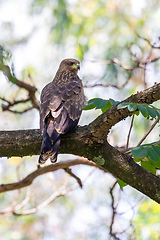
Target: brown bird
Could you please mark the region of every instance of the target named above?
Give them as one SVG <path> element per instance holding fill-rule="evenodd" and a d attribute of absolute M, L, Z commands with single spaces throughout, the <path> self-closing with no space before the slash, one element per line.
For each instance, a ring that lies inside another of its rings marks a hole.
<path fill-rule="evenodd" d="M 46 85 L 43 89 L 41 95 L 40 120 L 40 130 L 43 135 L 43 139 L 41 147 L 41 153 L 39 159 L 39 164 L 43 164 L 49 157 L 52 163 L 56 162 L 59 148 L 60 144 L 61 135 L 75 128 L 78 123 L 84 104 L 84 100 L 85 100 L 82 82 L 77 74 L 80 67 L 80 62 L 74 59 L 66 59 L 61 62 L 58 70 L 53 81 Z"/>

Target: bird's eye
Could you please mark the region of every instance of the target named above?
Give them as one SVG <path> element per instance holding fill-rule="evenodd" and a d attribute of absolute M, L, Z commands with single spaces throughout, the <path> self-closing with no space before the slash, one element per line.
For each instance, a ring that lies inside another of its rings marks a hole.
<path fill-rule="evenodd" d="M 69 62 L 68 65 L 71 66 L 75 63 L 72 62 Z"/>

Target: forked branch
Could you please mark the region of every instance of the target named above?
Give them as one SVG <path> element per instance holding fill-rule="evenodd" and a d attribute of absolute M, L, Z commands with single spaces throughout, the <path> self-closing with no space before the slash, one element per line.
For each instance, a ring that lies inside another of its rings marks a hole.
<path fill-rule="evenodd" d="M 66 170 L 68 168 L 72 166 L 79 165 L 79 164 L 91 166 L 96 167 L 106 172 L 108 171 L 106 170 L 100 166 L 93 162 L 86 159 L 79 158 L 81 159 L 67 161 L 63 162 L 57 162 L 59 163 L 49 165 L 45 167 L 40 168 L 36 170 L 30 174 L 20 181 L 8 184 L 1 184 L 0 187 L 0 193 L 13 190 L 20 189 L 24 187 L 28 186 L 32 183 L 35 178 L 39 176 L 48 172 L 52 172 L 58 170 L 58 169 L 62 169 Z M 75 176 L 72 172 L 72 177 L 76 178 L 75 177 Z"/>

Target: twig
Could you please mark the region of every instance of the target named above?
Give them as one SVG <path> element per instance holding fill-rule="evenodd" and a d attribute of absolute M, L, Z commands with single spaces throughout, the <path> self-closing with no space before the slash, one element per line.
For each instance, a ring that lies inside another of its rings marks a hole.
<path fill-rule="evenodd" d="M 158 61 L 160 58 L 160 56 L 152 59 L 148 59 L 147 57 L 147 60 L 143 61 L 139 61 L 138 59 L 133 56 L 131 56 L 131 59 L 138 64 L 137 69 L 138 67 L 144 69 L 146 64 L 152 63 Z"/>
<path fill-rule="evenodd" d="M 112 199 L 111 205 L 112 211 L 112 217 L 110 227 L 110 231 L 109 232 L 110 236 L 111 236 L 116 240 L 120 240 L 116 235 L 116 233 L 113 233 L 113 225 L 115 220 L 116 210 L 117 207 L 113 206 L 115 205 L 115 200 L 113 195 L 113 191 L 117 183 L 117 180 L 113 185 L 110 190 L 111 199 Z"/>
<path fill-rule="evenodd" d="M 141 145 L 142 143 L 147 137 L 156 125 L 159 121 L 159 118 L 156 118 L 156 119 L 153 124 L 152 124 L 150 128 L 145 134 L 143 137 L 136 146 L 137 147 Z"/>
<path fill-rule="evenodd" d="M 110 60 L 92 60 L 84 59 L 85 61 L 89 61 L 94 63 L 99 62 L 97 63 L 105 64 L 109 65 L 113 63 L 117 65 L 127 71 L 129 71 L 129 75 L 126 81 L 120 86 L 117 85 L 119 84 L 103 83 L 97 83 L 89 85 L 84 85 L 85 88 L 90 88 L 99 86 L 106 87 L 113 87 L 118 89 L 122 89 L 128 82 L 131 77 L 132 73 L 135 68 L 137 68 L 138 64 L 137 63 L 133 66 L 128 66 L 120 62 L 117 58 L 114 58 Z"/>
<path fill-rule="evenodd" d="M 27 101 L 31 101 L 30 100 L 29 96 L 27 99 L 17 100 L 9 101 L 4 98 L 0 97 L 0 99 L 7 102 L 9 106 L 13 106 L 20 103 L 26 103 Z"/>
<path fill-rule="evenodd" d="M 55 200 L 57 198 L 61 196 L 63 196 L 69 193 L 79 187 L 79 183 L 75 184 L 72 186 L 67 188 L 66 181 L 65 181 L 63 185 L 63 186 L 60 187 L 60 189 L 55 191 L 53 187 L 53 194 L 48 198 L 40 204 L 37 206 L 28 210 L 22 210 L 20 213 L 16 211 L 22 208 L 29 202 L 31 195 L 31 193 L 30 188 L 27 188 L 27 194 L 25 199 L 19 204 L 15 206 L 15 204 L 10 207 L 7 208 L 0 212 L 1 215 L 12 215 L 10 214 L 17 216 L 22 216 L 36 213 L 37 212 L 41 209 L 45 207 Z M 90 175 L 95 171 L 95 169 L 91 169 L 93 170 L 83 179 L 83 182 L 85 182 Z"/>
<path fill-rule="evenodd" d="M 137 33 L 136 35 L 140 38 L 147 42 L 151 47 L 152 48 L 156 49 L 160 49 L 160 46 L 158 47 L 153 44 L 151 44 L 151 43 L 148 39 L 141 36 Z"/>
<path fill-rule="evenodd" d="M 63 185 L 61 188 L 61 189 L 55 192 L 48 198 L 43 202 L 37 206 L 31 209 L 22 211 L 23 212 L 19 213 L 16 211 L 20 209 L 23 207 L 27 204 L 30 199 L 30 194 L 26 196 L 26 197 L 22 203 L 16 206 L 14 207 L 16 208 L 7 208 L 0 212 L 1 215 L 8 214 L 12 214 L 16 216 L 22 216 L 36 213 L 38 211 L 46 206 L 52 202 L 58 197 L 66 195 L 66 194 L 72 190 L 73 190 L 73 186 L 72 188 L 64 189 Z"/>
<path fill-rule="evenodd" d="M 133 127 L 133 124 L 135 115 L 133 115 L 132 118 L 130 127 L 129 132 L 127 138 L 126 149 L 128 149 L 130 137 L 131 131 Z M 126 151 L 126 150 L 125 149 L 125 151 Z"/>
<path fill-rule="evenodd" d="M 121 89 L 128 83 L 128 79 L 123 85 L 119 86 L 118 86 L 114 84 L 106 83 L 107 84 L 103 83 L 97 83 L 90 85 L 84 85 L 85 88 L 91 88 L 99 86 L 106 87 L 113 87 L 117 89 Z"/>
<path fill-rule="evenodd" d="M 14 76 L 13 76 L 9 67 L 10 66 L 5 65 L 1 63 L 0 64 L 0 71 L 2 71 L 5 76 L 6 76 L 8 80 L 19 87 L 24 89 L 28 91 L 29 97 L 32 103 L 34 109 L 35 108 L 39 110 L 40 109 L 40 105 L 35 96 L 35 94 L 37 90 L 38 89 L 34 86 L 32 86 L 24 82 L 19 80 Z"/>
<path fill-rule="evenodd" d="M 1 100 L 6 102 L 9 104 L 5 105 L 7 104 L 2 104 L 2 110 L 4 111 L 8 111 L 6 110 L 10 111 L 10 107 L 21 103 L 25 103 L 29 101 L 31 101 L 30 97 L 26 98 L 27 99 L 17 100 L 9 101 L 4 98 L 0 97 Z"/>
<path fill-rule="evenodd" d="M 18 210 L 22 208 L 27 205 L 27 204 L 30 200 L 31 196 L 31 189 L 29 188 L 27 188 L 27 191 L 25 199 L 20 203 L 19 204 L 15 206 L 14 210 Z"/>
<path fill-rule="evenodd" d="M 34 107 L 30 107 L 22 111 L 19 111 L 8 109 L 8 111 L 16 114 L 22 114 L 33 109 L 34 109 Z"/>
<path fill-rule="evenodd" d="M 45 207 L 55 200 L 57 198 L 61 196 L 64 196 L 65 195 L 75 188 L 71 187 L 67 189 L 64 189 L 63 185 L 59 190 L 55 192 L 48 198 L 43 202 L 37 206 L 31 209 L 22 211 L 21 213 L 18 213 L 14 211 L 12 213 L 13 215 L 20 216 L 28 215 L 36 213 L 36 212 Z M 77 185 L 76 186 L 77 188 Z"/>
<path fill-rule="evenodd" d="M 110 60 L 89 60 L 84 58 L 85 61 L 89 61 L 95 63 L 97 63 L 98 61 L 98 63 L 110 65 L 112 63 L 114 63 L 118 65 L 124 69 L 127 70 L 132 70 L 136 67 L 132 66 L 132 67 L 126 65 L 122 63 L 116 58 L 114 58 Z"/>
<path fill-rule="evenodd" d="M 151 59 L 151 52 L 145 61 L 139 61 L 136 57 L 132 55 L 131 58 L 134 62 L 133 66 L 128 66 L 122 63 L 116 58 L 114 58 L 110 60 L 90 60 L 84 59 L 84 60 L 92 62 L 96 62 L 109 65 L 113 63 L 117 65 L 127 71 L 130 71 L 130 73 L 126 81 L 120 86 L 116 85 L 118 84 L 104 83 L 97 83 L 89 85 L 84 85 L 85 88 L 90 88 L 100 86 L 104 87 L 108 87 L 110 86 L 118 89 L 122 89 L 128 82 L 132 75 L 134 69 L 135 70 L 137 68 L 141 68 L 145 71 L 147 63 L 148 64 L 154 62 L 160 59 L 160 57 L 158 57 Z M 145 76 L 144 74 L 144 79 L 145 89 L 146 87 Z M 143 73 L 145 74 L 145 72 Z"/>
<path fill-rule="evenodd" d="M 136 68 L 138 66 L 131 66 L 131 67 L 121 63 L 117 58 L 113 58 L 111 61 L 111 62 L 116 64 L 126 70 L 132 70 Z"/>
<path fill-rule="evenodd" d="M 8 80 L 14 84 L 15 84 L 19 87 L 25 89 L 29 92 L 33 94 L 34 93 L 37 91 L 37 88 L 26 83 L 19 80 L 14 76 L 13 76 L 9 67 L 10 66 L 5 65 L 0 63 L 0 69 L 7 78 Z"/>
<path fill-rule="evenodd" d="M 45 167 L 41 168 L 38 169 L 33 172 L 20 181 L 8 184 L 1 184 L 0 187 L 0 193 L 17 189 L 21 189 L 22 188 L 30 185 L 36 177 L 37 177 L 48 172 L 57 171 L 55 170 L 61 169 L 65 169 L 71 166 L 79 165 L 80 164 L 87 165 L 91 166 L 96 167 L 106 172 L 109 172 L 102 167 L 91 161 L 84 159 L 80 158 L 82 159 L 70 160 L 63 162 L 59 162 L 55 164 L 51 164 Z"/>
<path fill-rule="evenodd" d="M 81 188 L 83 187 L 81 179 L 74 174 L 70 168 L 65 168 L 64 170 L 71 176 L 76 179 L 78 183 Z"/>

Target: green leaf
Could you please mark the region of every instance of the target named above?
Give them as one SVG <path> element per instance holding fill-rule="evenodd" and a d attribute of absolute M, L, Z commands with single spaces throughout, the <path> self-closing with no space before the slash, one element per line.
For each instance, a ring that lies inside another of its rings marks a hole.
<path fill-rule="evenodd" d="M 131 150 L 131 152 L 134 158 L 138 158 L 146 156 L 148 152 L 148 149 L 147 148 L 143 146 L 138 146 L 140 147 L 137 147 Z"/>
<path fill-rule="evenodd" d="M 102 109 L 103 108 L 108 104 L 108 100 L 105 100 L 98 98 L 96 100 L 95 98 L 94 105 L 98 106 L 95 108 L 97 109 Z"/>
<path fill-rule="evenodd" d="M 100 105 L 103 100 L 104 99 L 98 98 L 96 98 L 92 101 L 93 105 L 98 106 Z"/>
<path fill-rule="evenodd" d="M 137 109 L 137 105 L 133 103 L 129 103 L 128 106 L 128 110 L 131 111 L 136 111 Z"/>
<path fill-rule="evenodd" d="M 109 100 L 107 104 L 105 107 L 101 108 L 102 113 L 103 113 L 109 109 L 112 105 Z"/>
<path fill-rule="evenodd" d="M 117 109 L 121 109 L 127 107 L 128 107 L 128 110 L 131 111 L 136 111 L 137 109 L 137 104 L 136 103 L 124 102 L 125 103 L 120 103 L 117 108 Z"/>
<path fill-rule="evenodd" d="M 134 158 L 134 161 L 137 162 L 141 162 L 142 158 L 140 157 L 136 158 Z"/>
<path fill-rule="evenodd" d="M 157 114 L 157 113 L 156 109 L 152 108 L 147 105 L 146 108 L 146 109 L 148 113 L 152 118 L 156 118 Z"/>
<path fill-rule="evenodd" d="M 117 181 L 120 187 L 121 188 L 122 188 L 128 185 L 128 184 L 124 182 L 118 178 L 117 177 Z"/>
<path fill-rule="evenodd" d="M 159 160 L 160 158 L 160 144 L 156 144 L 152 145 L 152 147 L 157 154 L 159 155 Z"/>
<path fill-rule="evenodd" d="M 158 109 L 156 109 L 156 113 L 158 118 L 160 119 L 160 110 Z"/>
<path fill-rule="evenodd" d="M 141 161 L 141 166 L 155 175 L 156 175 L 156 170 L 155 166 L 154 166 L 148 161 Z"/>
<path fill-rule="evenodd" d="M 155 162 L 148 156 L 146 157 L 151 164 L 156 168 L 160 168 L 160 158 L 158 162 Z"/>
<path fill-rule="evenodd" d="M 139 110 L 135 112 L 135 115 L 139 116 L 140 112 Z"/>
<path fill-rule="evenodd" d="M 137 104 L 137 106 L 140 111 L 145 118 L 147 112 L 145 107 L 141 104 Z"/>
<path fill-rule="evenodd" d="M 87 104 L 89 105 L 85 105 L 83 109 L 84 110 L 90 110 L 95 108 L 96 106 L 92 104 Z"/>
<path fill-rule="evenodd" d="M 89 100 L 87 105 L 84 106 L 83 110 L 88 110 L 92 109 L 96 107 L 97 106 L 93 104 L 95 99 L 94 97 L 93 99 L 91 99 Z"/>
<path fill-rule="evenodd" d="M 99 98 L 94 98 L 89 100 L 87 105 L 84 106 L 83 110 L 88 110 L 96 108 L 96 109 L 100 109 L 103 111 L 101 112 L 105 112 L 108 109 L 113 105 L 116 105 L 118 102 L 119 104 L 119 102 L 112 99 L 107 100 Z"/>
<path fill-rule="evenodd" d="M 109 98 L 110 103 L 113 105 L 117 105 L 119 102 L 120 101 L 116 101 L 113 99 Z"/>
<path fill-rule="evenodd" d="M 129 103 L 130 102 L 123 102 L 125 103 L 120 103 L 117 107 L 117 109 L 121 109 L 127 107 L 128 107 Z"/>
<path fill-rule="evenodd" d="M 135 159 L 134 159 L 136 162 L 140 160 L 142 160 L 143 157 L 146 157 L 151 163 L 154 167 L 160 167 L 160 144 L 156 142 L 149 144 L 145 144 L 135 148 L 131 150 L 132 154 Z"/>
<path fill-rule="evenodd" d="M 148 155 L 154 162 L 158 162 L 160 155 L 159 155 L 153 145 L 152 147 L 148 147 Z"/>

